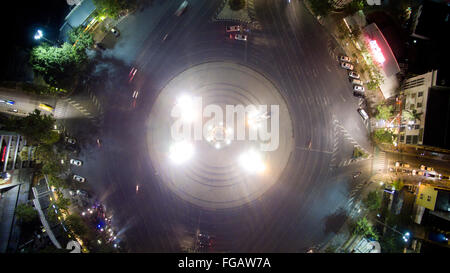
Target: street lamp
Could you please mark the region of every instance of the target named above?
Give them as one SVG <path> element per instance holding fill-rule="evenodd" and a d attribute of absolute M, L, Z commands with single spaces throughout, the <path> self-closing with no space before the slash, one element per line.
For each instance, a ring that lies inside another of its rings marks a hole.
<path fill-rule="evenodd" d="M 43 39 L 53 44 L 54 46 L 55 44 L 55 43 L 51 41 L 44 37 L 42 30 L 38 29 L 35 35 L 34 34 L 34 39 L 37 40 Z"/>

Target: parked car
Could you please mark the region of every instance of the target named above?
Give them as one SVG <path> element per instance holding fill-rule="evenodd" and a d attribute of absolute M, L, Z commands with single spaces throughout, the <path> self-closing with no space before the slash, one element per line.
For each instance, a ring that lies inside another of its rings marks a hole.
<path fill-rule="evenodd" d="M 343 56 L 345 55 L 339 57 L 339 59 L 340 61 L 345 62 L 350 62 L 350 58 L 347 56 Z"/>
<path fill-rule="evenodd" d="M 341 62 L 341 67 L 349 70 L 353 70 L 354 66 L 352 64 L 344 62 Z"/>
<path fill-rule="evenodd" d="M 247 35 L 239 34 L 237 34 L 233 37 L 237 40 L 247 41 Z"/>
<path fill-rule="evenodd" d="M 364 87 L 360 85 L 354 85 L 353 88 L 354 91 L 364 92 Z"/>
<path fill-rule="evenodd" d="M 120 36 L 120 35 L 119 31 L 115 28 L 113 28 L 115 27 L 111 28 L 111 31 L 116 38 Z"/>
<path fill-rule="evenodd" d="M 240 30 L 240 26 L 238 25 L 234 25 L 236 26 L 227 26 L 226 28 L 226 32 L 239 32 Z"/>
<path fill-rule="evenodd" d="M 360 108 L 358 108 L 357 112 L 358 110 L 358 112 L 364 120 L 367 120 L 369 117 L 367 113 L 364 109 Z"/>
<path fill-rule="evenodd" d="M 82 165 L 82 161 L 74 159 L 70 159 L 70 164 L 77 166 L 81 166 Z"/>
<path fill-rule="evenodd" d="M 357 73 L 353 71 L 351 71 L 348 73 L 349 77 L 356 79 L 359 79 L 360 77 L 361 76 Z"/>
<path fill-rule="evenodd" d="M 354 91 L 353 94 L 356 98 L 357 97 L 364 98 L 365 96 L 364 92 Z"/>
<path fill-rule="evenodd" d="M 362 87 L 363 83 L 361 80 L 357 79 L 351 79 L 351 82 L 352 84 L 361 85 Z"/>
<path fill-rule="evenodd" d="M 106 48 L 102 45 L 104 44 L 98 43 L 96 43 L 94 47 L 102 50 L 106 50 Z"/>
<path fill-rule="evenodd" d="M 75 174 L 73 176 L 73 180 L 75 180 L 81 183 L 85 182 L 86 180 L 85 178 Z"/>
<path fill-rule="evenodd" d="M 71 144 L 75 144 L 76 143 L 76 139 L 72 138 L 66 137 L 66 141 Z"/>

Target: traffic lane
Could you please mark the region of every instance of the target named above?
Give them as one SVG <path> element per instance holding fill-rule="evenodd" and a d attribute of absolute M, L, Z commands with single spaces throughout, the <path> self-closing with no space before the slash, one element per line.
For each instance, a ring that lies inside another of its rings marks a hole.
<path fill-rule="evenodd" d="M 0 104 L 0 111 L 3 111 L 9 113 L 8 109 L 17 109 L 22 114 L 27 114 L 37 109 L 41 110 L 41 112 L 45 114 L 49 114 L 49 112 L 42 109 L 39 106 L 40 103 L 44 103 L 49 105 L 55 107 L 57 98 L 49 98 L 41 97 L 32 94 L 26 93 L 20 90 L 14 90 L 10 89 L 0 88 L 0 99 L 7 100 L 11 100 L 15 102 L 13 105 L 3 105 L 3 103 Z"/>
<path fill-rule="evenodd" d="M 445 175 L 450 175 L 450 165 L 448 161 L 437 160 L 433 159 L 425 158 L 418 156 L 407 155 L 399 153 L 394 153 L 386 152 L 386 156 L 390 163 L 390 164 L 394 165 L 396 161 L 407 163 L 414 169 L 419 170 L 421 165 L 424 165 L 428 167 L 433 167 L 437 173 L 441 173 Z"/>

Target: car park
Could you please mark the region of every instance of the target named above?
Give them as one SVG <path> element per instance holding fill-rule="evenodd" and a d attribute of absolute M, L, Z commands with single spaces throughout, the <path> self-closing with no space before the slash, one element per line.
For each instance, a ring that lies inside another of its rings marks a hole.
<path fill-rule="evenodd" d="M 226 28 L 226 32 L 238 32 L 240 31 L 240 27 L 239 25 L 236 25 L 232 26 L 227 26 Z"/>
<path fill-rule="evenodd" d="M 77 166 L 81 166 L 82 165 L 82 161 L 74 159 L 70 159 L 70 164 Z"/>
<path fill-rule="evenodd" d="M 341 62 L 341 67 L 349 70 L 353 70 L 354 66 L 352 64 L 344 62 Z"/>
<path fill-rule="evenodd" d="M 353 71 L 350 71 L 348 74 L 350 78 L 359 79 L 360 77 L 361 76 L 357 73 Z"/>
<path fill-rule="evenodd" d="M 247 41 L 247 35 L 239 34 L 237 34 L 233 37 L 237 40 Z"/>
<path fill-rule="evenodd" d="M 364 92 L 364 87 L 360 85 L 354 85 L 353 88 L 354 91 Z"/>
<path fill-rule="evenodd" d="M 74 174 L 72 178 L 74 178 L 72 179 L 81 183 L 85 182 L 86 180 L 84 177 Z"/>
<path fill-rule="evenodd" d="M 364 109 L 360 108 L 357 110 L 358 112 L 364 120 L 367 120 L 369 117 L 367 113 Z"/>
<path fill-rule="evenodd" d="M 339 57 L 339 60 L 343 62 L 350 62 L 350 58 L 347 56 L 342 55 L 342 56 Z"/>

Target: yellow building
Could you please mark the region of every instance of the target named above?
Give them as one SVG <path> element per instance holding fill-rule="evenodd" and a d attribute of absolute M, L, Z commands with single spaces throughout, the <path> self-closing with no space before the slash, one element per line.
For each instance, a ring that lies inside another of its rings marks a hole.
<path fill-rule="evenodd" d="M 420 185 L 416 200 L 416 204 L 423 207 L 428 209 L 434 211 L 438 192 L 434 187 L 426 185 Z"/>

